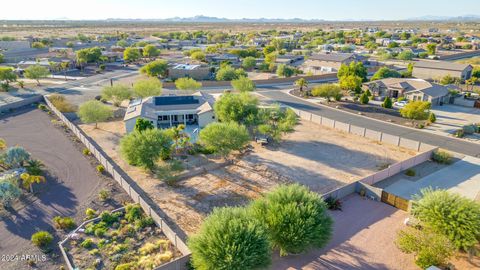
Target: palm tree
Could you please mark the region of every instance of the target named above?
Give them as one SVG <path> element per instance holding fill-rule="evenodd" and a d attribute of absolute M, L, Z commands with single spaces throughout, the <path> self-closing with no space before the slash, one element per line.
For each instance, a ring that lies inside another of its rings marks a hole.
<path fill-rule="evenodd" d="M 66 73 L 70 65 L 70 62 L 64 61 L 65 62 L 61 62 L 60 65 L 62 70 L 63 70 L 65 78 L 65 80 L 67 80 Z"/>
<path fill-rule="evenodd" d="M 19 176 L 22 180 L 22 184 L 25 189 L 29 189 L 31 193 L 33 193 L 33 189 L 32 184 L 46 182 L 46 181 L 45 177 L 38 175 L 31 175 L 27 173 L 23 173 Z"/>
<path fill-rule="evenodd" d="M 304 88 L 308 87 L 308 81 L 303 78 L 301 78 L 297 80 L 296 79 L 295 84 L 296 86 L 300 87 L 300 92 L 303 92 L 303 88 L 306 87 Z"/>
<path fill-rule="evenodd" d="M 38 176 L 42 174 L 44 166 L 44 165 L 40 160 L 32 159 L 27 162 L 26 169 L 29 174 L 32 175 Z"/>

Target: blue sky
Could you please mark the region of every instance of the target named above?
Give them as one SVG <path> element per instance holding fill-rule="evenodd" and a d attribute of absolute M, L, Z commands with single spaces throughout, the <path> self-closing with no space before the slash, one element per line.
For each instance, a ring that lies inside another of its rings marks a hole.
<path fill-rule="evenodd" d="M 2 12 L 0 19 L 57 19 L 61 18 L 76 19 L 134 18 L 155 18 L 188 17 L 199 15 L 232 18 L 294 18 L 336 20 L 343 20 L 347 19 L 362 20 L 370 19 L 379 20 L 396 20 L 422 16 L 426 15 L 443 16 L 480 15 L 480 5 L 478 0 L 399 0 L 395 1 L 381 0 L 79 0 L 9 0 L 1 2 Z"/>

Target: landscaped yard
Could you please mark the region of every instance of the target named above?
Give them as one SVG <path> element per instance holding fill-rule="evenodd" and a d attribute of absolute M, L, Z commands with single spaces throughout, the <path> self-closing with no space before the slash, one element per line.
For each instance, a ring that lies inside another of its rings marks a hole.
<path fill-rule="evenodd" d="M 74 267 L 81 269 L 116 269 L 116 267 L 125 267 L 121 269 L 153 269 L 182 255 L 165 236 L 160 229 L 155 224 L 153 220 L 145 215 L 139 205 L 127 205 L 126 210 L 112 213 L 108 212 L 103 212 L 95 222 L 88 223 L 85 227 L 78 231 L 74 238 L 67 241 L 64 245 L 69 255 L 73 259 Z"/>
<path fill-rule="evenodd" d="M 119 141 L 125 132 L 122 121 L 100 123 L 98 129 L 94 129 L 92 125 L 79 125 L 83 130 L 100 145 L 109 156 L 118 164 L 140 185 L 168 216 L 177 225 L 187 234 L 195 233 L 205 216 L 218 206 L 244 205 L 252 199 L 282 183 L 300 182 L 319 192 L 327 192 L 384 168 L 390 164 L 410 157 L 414 152 L 347 134 L 307 122 L 301 122 L 293 133 L 286 135 L 280 145 L 270 149 L 254 145 L 252 150 L 235 159 L 234 164 L 224 164 L 224 160 L 218 157 L 201 155 L 189 156 L 181 162 L 185 171 L 177 174 L 177 180 L 170 184 L 154 177 L 141 168 L 129 165 L 119 156 Z"/>

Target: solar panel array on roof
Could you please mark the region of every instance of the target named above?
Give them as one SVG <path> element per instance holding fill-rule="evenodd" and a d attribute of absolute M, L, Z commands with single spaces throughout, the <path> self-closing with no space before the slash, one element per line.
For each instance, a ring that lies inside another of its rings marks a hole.
<path fill-rule="evenodd" d="M 194 104 L 199 104 L 199 100 L 197 99 L 193 96 L 162 96 L 158 97 L 155 97 L 155 98 L 154 102 L 156 106 L 167 105 L 175 105 Z"/>

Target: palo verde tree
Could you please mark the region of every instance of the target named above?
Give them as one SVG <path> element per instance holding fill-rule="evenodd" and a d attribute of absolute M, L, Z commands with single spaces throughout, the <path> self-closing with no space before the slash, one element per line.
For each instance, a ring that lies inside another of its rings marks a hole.
<path fill-rule="evenodd" d="M 144 79 L 136 81 L 133 86 L 133 88 L 135 96 L 139 97 L 144 98 L 152 96 L 157 96 L 161 94 L 162 92 L 162 82 L 156 78 L 147 78 L 149 79 Z"/>
<path fill-rule="evenodd" d="M 95 128 L 99 127 L 98 126 L 98 122 L 102 122 L 114 116 L 113 115 L 113 111 L 109 106 L 105 105 L 99 101 L 95 100 L 90 100 L 80 105 L 78 112 L 78 114 L 83 123 L 95 123 Z"/>
<path fill-rule="evenodd" d="M 119 106 L 123 100 L 127 100 L 131 98 L 133 94 L 132 90 L 126 85 L 120 84 L 116 84 L 112 86 L 107 86 L 103 87 L 102 92 L 102 98 L 106 99 L 107 100 L 111 100 L 114 106 Z"/>
<path fill-rule="evenodd" d="M 308 81 L 303 78 L 301 78 L 295 81 L 295 85 L 298 86 L 300 91 L 303 91 L 305 87 L 306 89 L 308 86 Z"/>
<path fill-rule="evenodd" d="M 282 134 L 293 131 L 294 127 L 298 121 L 297 116 L 294 111 L 289 108 L 286 109 L 282 108 L 278 104 L 268 108 L 263 108 L 259 110 L 257 123 L 258 122 L 257 130 L 261 133 L 268 136 L 274 140 L 278 142 L 281 138 Z"/>
<path fill-rule="evenodd" d="M 333 222 L 327 211 L 327 206 L 319 194 L 311 191 L 307 188 L 298 184 L 283 185 L 264 195 L 265 196 L 255 201 L 249 206 L 252 215 L 266 225 L 269 238 L 272 246 L 279 249 L 282 256 L 286 255 L 290 253 L 296 254 L 304 251 L 311 247 L 315 247 L 320 248 L 325 246 L 331 237 Z"/>
<path fill-rule="evenodd" d="M 124 50 L 123 57 L 126 62 L 134 62 L 140 59 L 142 55 L 138 49 L 134 47 L 129 47 Z"/>
<path fill-rule="evenodd" d="M 25 70 L 25 77 L 29 79 L 32 79 L 37 81 L 37 85 L 40 85 L 40 79 L 43 78 L 47 77 L 50 73 L 48 69 L 46 67 L 38 65 L 34 65 L 27 67 Z"/>
<path fill-rule="evenodd" d="M 402 116 L 402 117 L 413 120 L 424 120 L 428 118 L 430 107 L 431 109 L 431 104 L 430 102 L 422 101 L 414 101 L 409 103 L 399 110 Z"/>
<path fill-rule="evenodd" d="M 249 134 L 245 126 L 238 124 L 234 122 L 226 122 L 222 123 L 218 122 L 208 124 L 204 129 L 201 130 L 199 135 L 200 141 L 206 148 L 216 153 L 226 157 L 233 151 L 243 149 L 248 143 L 250 139 Z"/>
<path fill-rule="evenodd" d="M 188 245 L 192 252 L 192 265 L 198 270 L 218 269 L 224 270 L 259 269 L 267 267 L 270 263 L 271 259 L 269 241 L 263 225 L 257 220 L 251 217 L 245 208 L 235 208 L 217 208 L 206 218 L 197 234 L 189 238 Z"/>
<path fill-rule="evenodd" d="M 164 60 L 156 60 L 148 63 L 140 69 L 140 72 L 147 75 L 147 76 L 154 77 L 158 77 L 156 76 L 162 77 L 162 78 L 166 76 L 168 72 L 168 63 Z"/>
<path fill-rule="evenodd" d="M 256 86 L 254 82 L 248 78 L 246 77 L 241 77 L 239 78 L 231 81 L 231 85 L 235 91 L 246 92 L 254 91 L 256 88 Z"/>
<path fill-rule="evenodd" d="M 247 92 L 243 93 L 227 93 L 223 95 L 215 102 L 214 107 L 216 116 L 219 121 L 226 122 L 233 121 L 238 123 L 242 123 L 247 125 L 251 125 L 255 123 L 258 111 L 258 99 L 254 96 Z"/>
<path fill-rule="evenodd" d="M 202 83 L 200 82 L 198 82 L 192 78 L 183 77 L 185 78 L 180 78 L 175 81 L 175 85 L 178 90 L 194 91 L 199 89 L 202 87 Z"/>
<path fill-rule="evenodd" d="M 157 162 L 160 158 L 165 159 L 170 158 L 171 149 L 173 142 L 171 136 L 167 130 L 155 129 L 146 129 L 142 131 L 133 131 L 122 138 L 120 142 L 120 150 L 123 157 L 130 165 L 139 166 L 150 170 L 154 169 Z"/>

